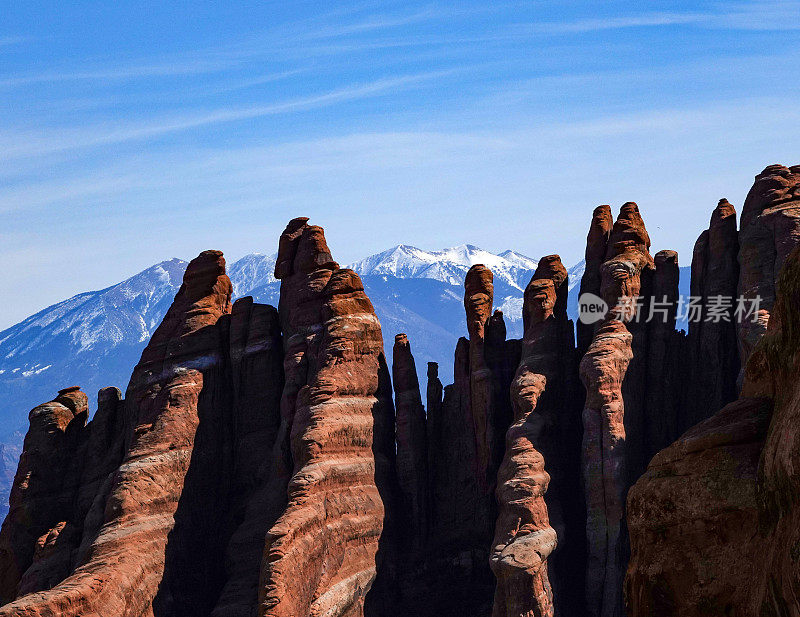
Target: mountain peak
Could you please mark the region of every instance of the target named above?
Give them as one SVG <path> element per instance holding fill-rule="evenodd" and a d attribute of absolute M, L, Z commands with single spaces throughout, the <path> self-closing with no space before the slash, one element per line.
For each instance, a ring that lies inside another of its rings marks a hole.
<path fill-rule="evenodd" d="M 494 254 L 472 244 L 464 244 L 439 250 L 427 251 L 411 246 L 401 244 L 349 265 L 363 276 L 375 275 L 388 276 L 404 279 L 425 278 L 437 280 L 456 286 L 462 286 L 466 273 L 472 265 L 481 264 L 492 270 L 496 280 L 500 280 L 518 290 L 522 290 L 536 267 L 537 261 L 509 251 L 506 256 Z"/>

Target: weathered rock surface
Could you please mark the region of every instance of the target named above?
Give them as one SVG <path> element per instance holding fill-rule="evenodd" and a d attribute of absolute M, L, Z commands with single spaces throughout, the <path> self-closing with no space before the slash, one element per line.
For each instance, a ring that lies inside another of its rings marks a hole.
<path fill-rule="evenodd" d="M 438 366 L 429 363 L 428 371 L 426 427 L 428 483 L 428 533 L 424 550 L 414 572 L 403 575 L 401 600 L 390 614 L 445 615 L 481 615 L 490 611 L 494 578 L 489 567 L 489 554 L 497 508 L 494 491 L 497 481 L 497 472 L 505 450 L 503 438 L 511 419 L 510 384 L 519 361 L 519 342 L 506 340 L 505 325 L 501 311 L 492 312 L 492 274 L 481 265 L 472 268 L 465 282 L 465 310 L 471 339 L 461 338 L 455 349 L 454 383 L 443 388 L 438 378 Z M 401 431 L 401 403 L 404 399 L 398 389 L 398 439 Z M 398 440 L 398 472 L 401 464 Z M 396 376 L 395 388 L 402 388 Z"/>
<path fill-rule="evenodd" d="M 676 615 L 699 616 L 796 615 L 800 609 L 800 578 L 796 565 L 800 534 L 800 483 L 797 441 L 798 360 L 800 347 L 800 249 L 796 249 L 785 261 L 766 334 L 754 348 L 748 361 L 741 398 L 692 429 L 653 459 L 646 473 L 631 490 L 628 502 L 628 519 L 631 536 L 632 556 L 626 579 L 627 612 L 631 617 Z"/>
<path fill-rule="evenodd" d="M 218 421 L 227 445 L 217 456 L 221 456 L 217 467 L 229 470 L 223 480 L 227 490 L 222 502 L 226 504 L 227 516 L 222 520 L 220 534 L 225 542 L 224 557 L 215 556 L 223 567 L 221 578 L 225 581 L 211 613 L 213 617 L 255 616 L 266 533 L 285 509 L 288 478 L 282 475 L 278 460 L 277 439 L 280 422 L 280 400 L 283 388 L 283 348 L 277 309 L 271 306 L 254 303 L 250 297 L 236 300 L 230 317 L 223 316 L 219 325 L 227 336 L 227 357 L 225 382 L 226 404 Z M 210 436 L 209 443 L 216 441 Z"/>
<path fill-rule="evenodd" d="M 494 393 L 493 374 L 486 357 L 487 331 L 491 329 L 490 318 L 493 306 L 493 275 L 489 269 L 480 264 L 471 267 L 466 276 L 464 301 L 469 335 L 469 407 L 474 430 L 476 453 L 476 476 L 484 493 L 492 493 L 496 481 L 497 441 L 502 429 L 497 425 L 494 404 L 495 400 Z"/>
<path fill-rule="evenodd" d="M 230 311 L 230 282 L 224 272 L 224 260 L 218 251 L 206 251 L 188 266 L 182 286 L 164 320 L 155 333 L 132 377 L 126 398 L 126 412 L 124 420 L 125 459 L 113 477 L 104 510 L 103 525 L 97 536 L 88 543 L 84 560 L 68 578 L 47 592 L 25 596 L 0 609 L 2 615 L 153 615 L 153 601 L 162 590 L 168 537 L 173 527 L 191 457 L 195 432 L 199 423 L 197 409 L 204 373 L 218 361 L 219 339 L 214 325 L 220 316 Z"/>
<path fill-rule="evenodd" d="M 80 470 L 76 465 L 83 443 L 88 411 L 87 396 L 77 388 L 69 388 L 61 391 L 53 401 L 34 408 L 29 414 L 30 428 L 26 436 L 10 499 L 10 510 L 0 532 L 0 602 L 9 602 L 22 593 L 44 589 L 63 578 L 69 567 L 70 551 L 75 548 L 77 538 L 74 526 L 74 501 L 80 485 Z"/>
<path fill-rule="evenodd" d="M 726 307 L 720 320 L 693 321 L 687 338 L 675 330 L 679 267 L 674 250 L 650 255 L 650 240 L 636 203 L 625 203 L 615 223 L 608 205 L 596 208 L 588 236 L 582 290 L 603 297 L 611 309 L 597 325 L 578 324 L 578 350 L 567 313 L 567 274 L 557 255 L 543 256 L 523 298 L 524 340 L 507 340 L 504 315 L 493 310 L 494 278 L 486 266 L 474 265 L 464 283 L 468 338 L 457 341 L 453 384 L 443 388 L 436 363 L 429 363 L 426 394 L 421 395 L 409 338 L 397 335 L 393 357 L 394 396 L 377 319 L 357 275 L 335 263 L 321 230 L 301 218 L 290 222 L 280 240 L 275 275 L 282 281 L 279 310 L 242 298 L 232 306 L 221 253 L 209 250 L 192 262 L 174 304 L 141 357 L 124 400 L 116 388 L 101 390 L 91 423 L 85 395 L 73 387 L 33 411 L 8 516 L 0 532 L 0 601 L 0 614 L 123 617 L 304 617 L 485 616 L 622 617 L 623 575 L 633 548 L 625 587 L 630 615 L 799 615 L 800 482 L 796 443 L 800 254 L 789 254 L 800 238 L 800 167 L 769 166 L 758 178 L 745 203 L 739 234 L 732 205 L 722 200 L 694 249 L 692 288 L 706 314 L 719 295 L 762 299 L 756 322 L 746 322 Z M 712 417 L 736 393 L 737 347 L 747 367 L 741 398 Z M 786 266 L 776 292 L 776 271 Z M 688 428 L 676 443 L 650 458 Z"/>
<path fill-rule="evenodd" d="M 601 296 L 610 308 L 608 314 L 595 331 L 591 345 L 580 363 L 580 375 L 587 393 L 583 416 L 583 468 L 587 510 L 587 541 L 588 547 L 586 597 L 588 614 L 609 617 L 622 614 L 622 583 L 626 562 L 626 540 L 623 522 L 625 497 L 630 481 L 630 470 L 640 460 L 644 439 L 644 380 L 646 376 L 646 323 L 636 320 L 636 300 L 642 292 L 644 273 L 651 275 L 655 263 L 649 253 L 650 240 L 636 205 L 630 202 L 623 205 L 611 233 L 606 259 L 601 268 Z M 627 373 L 635 357 L 638 362 L 633 377 Z"/>
<path fill-rule="evenodd" d="M 555 614 L 580 615 L 586 613 L 582 595 L 569 590 L 585 588 L 585 568 L 575 566 L 586 562 L 585 533 L 585 502 L 582 487 L 581 453 L 583 428 L 581 414 L 583 403 L 583 394 L 577 371 L 574 326 L 567 316 L 567 297 L 569 284 L 567 272 L 557 254 L 542 257 L 526 291 L 523 314 L 539 313 L 541 280 L 553 281 L 555 295 L 552 316 L 546 319 L 546 335 L 535 343 L 527 343 L 527 335 L 522 342 L 522 357 L 514 380 L 511 385 L 512 403 L 517 407 L 525 393 L 516 389 L 525 371 L 527 353 L 534 359 L 534 365 L 542 363 L 541 354 L 547 357 L 548 373 L 546 387 L 536 406 L 536 412 L 544 419 L 541 431 L 532 444 L 544 457 L 546 470 L 550 476 L 549 488 L 545 496 L 550 522 L 558 536 L 558 549 L 548 560 L 549 579 L 553 588 Z"/>
<path fill-rule="evenodd" d="M 307 225 L 307 219 L 294 219 L 281 236 L 275 274 L 281 281 L 280 317 L 285 347 L 285 385 L 281 402 L 281 436 L 288 436 L 287 464 L 293 466 L 286 510 L 268 533 L 259 602 L 261 615 L 288 617 L 301 615 L 352 616 L 363 614 L 364 599 L 376 575 L 376 563 L 385 513 L 378 484 L 388 471 L 387 453 L 373 450 L 378 440 L 373 427 L 392 413 L 391 402 L 383 399 L 378 378 L 383 351 L 380 326 L 357 274 L 334 263 L 320 227 Z"/>
<path fill-rule="evenodd" d="M 490 563 L 497 578 L 493 616 L 554 615 L 553 596 L 549 580 L 547 559 L 556 546 L 556 532 L 550 525 L 544 497 L 550 478 L 545 471 L 545 459 L 536 448 L 542 441 L 559 441 L 556 434 L 557 410 L 547 407 L 559 401 L 557 395 L 550 401 L 543 400 L 545 389 L 551 387 L 557 389 L 561 373 L 560 325 L 552 315 L 556 300 L 556 289 L 552 278 L 533 279 L 526 289 L 524 310 L 528 325 L 523 341 L 522 360 L 511 387 L 511 398 L 514 411 L 514 422 L 507 431 L 505 456 L 499 470 L 497 494 L 499 509 Z"/>
<path fill-rule="evenodd" d="M 583 465 L 587 515 L 586 537 L 588 550 L 586 595 L 589 615 L 614 615 L 621 596 L 620 587 L 622 576 L 622 523 L 627 483 L 624 416 L 625 410 L 622 393 L 622 382 L 631 358 L 631 334 L 619 319 L 608 319 L 596 330 L 591 344 L 581 363 L 581 376 L 588 392 L 583 417 Z"/>
<path fill-rule="evenodd" d="M 613 216 L 610 206 L 602 205 L 595 208 L 587 237 L 585 256 L 585 270 L 580 283 L 580 294 L 589 293 L 599 297 L 601 292 L 601 267 L 606 258 L 608 243 L 613 225 Z M 576 329 L 578 354 L 581 358 L 586 352 L 591 342 L 595 325 L 578 322 Z"/>
<path fill-rule="evenodd" d="M 743 367 L 757 342 L 765 334 L 775 300 L 775 287 L 778 274 L 788 255 L 800 240 L 800 166 L 786 167 L 779 165 L 770 165 L 755 178 L 755 182 L 746 199 L 742 211 L 739 238 L 739 257 L 740 275 L 738 287 L 739 295 L 749 300 L 760 299 L 757 305 L 748 304 L 748 308 L 754 308 L 755 319 L 747 318 L 737 320 L 740 359 Z"/>
<path fill-rule="evenodd" d="M 400 524 L 405 546 L 417 550 L 422 549 L 427 539 L 428 509 L 428 454 L 426 417 L 421 398 L 415 363 L 407 336 L 399 333 L 394 340 L 392 373 L 395 396 L 396 430 L 397 453 L 396 458 L 396 470 L 400 493 L 401 520 Z"/>
<path fill-rule="evenodd" d="M 621 208 L 610 237 L 606 261 L 601 269 L 602 277 L 601 294 L 610 307 L 618 306 L 618 311 L 633 337 L 631 342 L 632 356 L 626 371 L 623 385 L 626 463 L 629 486 L 642 474 L 650 457 L 646 447 L 647 439 L 647 393 L 649 389 L 648 367 L 649 345 L 647 312 L 653 297 L 654 260 L 649 251 L 650 239 L 637 205 L 628 201 Z M 637 310 L 636 301 L 642 305 Z"/>
<path fill-rule="evenodd" d="M 738 354 L 735 315 L 739 269 L 738 260 L 739 244 L 735 208 L 726 200 L 722 198 L 712 214 L 709 228 L 700 235 L 694 247 L 691 272 L 691 296 L 699 299 L 700 319 L 690 319 L 687 343 L 691 363 L 690 390 L 682 410 L 679 427 L 681 432 L 707 418 L 737 396 L 736 382 L 740 366 Z"/>

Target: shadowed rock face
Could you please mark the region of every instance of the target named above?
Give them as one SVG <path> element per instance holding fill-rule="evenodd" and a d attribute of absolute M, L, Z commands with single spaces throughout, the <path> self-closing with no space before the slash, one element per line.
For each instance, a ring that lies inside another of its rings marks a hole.
<path fill-rule="evenodd" d="M 735 208 L 726 200 L 722 198 L 712 214 L 709 228 L 700 235 L 694 247 L 691 272 L 691 295 L 699 299 L 703 319 L 690 321 L 687 342 L 691 364 L 690 391 L 681 414 L 680 427 L 681 432 L 705 419 L 737 396 L 736 380 L 739 370 L 739 362 L 736 333 L 735 301 L 739 276 L 739 265 L 737 259 L 739 244 Z M 728 307 L 719 302 L 714 310 L 714 299 L 719 297 L 733 300 Z M 705 321 L 711 310 L 720 315 L 715 321 Z"/>
<path fill-rule="evenodd" d="M 602 205 L 595 208 L 587 238 L 585 257 L 585 270 L 580 283 L 580 296 L 588 292 L 600 297 L 601 285 L 601 267 L 604 261 L 613 224 L 613 216 L 610 206 Z M 579 323 L 577 325 L 577 344 L 579 356 L 583 356 L 590 345 L 595 325 Z"/>
<path fill-rule="evenodd" d="M 494 580 L 489 565 L 489 554 L 497 508 L 493 490 L 497 482 L 497 472 L 505 449 L 503 437 L 510 423 L 511 411 L 509 389 L 519 358 L 519 341 L 508 341 L 501 311 L 492 312 L 492 273 L 482 265 L 472 267 L 465 283 L 465 310 L 471 339 L 461 338 L 455 349 L 454 383 L 444 388 L 438 378 L 438 367 L 434 362 L 428 365 L 427 416 L 424 423 L 427 446 L 427 537 L 416 539 L 412 524 L 400 532 L 401 544 L 395 568 L 399 579 L 397 594 L 382 611 L 370 613 L 382 617 L 407 614 L 476 616 L 490 613 Z M 402 471 L 406 415 L 420 400 L 414 370 L 408 371 L 410 350 L 403 336 L 399 336 L 395 349 L 394 373 L 397 405 L 397 478 L 402 495 L 406 473 Z M 405 448 L 408 453 L 417 448 Z"/>
<path fill-rule="evenodd" d="M 307 219 L 294 219 L 281 237 L 275 274 L 281 281 L 280 315 L 285 347 L 285 385 L 281 401 L 281 437 L 288 444 L 285 463 L 292 466 L 287 508 L 268 533 L 259 602 L 261 615 L 292 617 L 299 615 L 363 615 L 364 600 L 376 575 L 376 561 L 384 518 L 384 506 L 377 484 L 388 471 L 387 453 L 373 453 L 375 419 L 391 414 L 391 403 L 382 399 L 379 388 L 379 373 L 383 352 L 380 326 L 356 273 L 339 267 L 332 259 L 321 228 L 307 225 Z"/>
<path fill-rule="evenodd" d="M 428 498 L 428 479 L 427 464 L 428 455 L 426 418 L 420 394 L 420 390 L 415 363 L 407 336 L 399 333 L 395 338 L 392 371 L 395 396 L 397 452 L 396 461 L 396 473 L 401 495 L 401 530 L 408 544 L 416 550 L 421 550 L 427 538 Z"/>
<path fill-rule="evenodd" d="M 647 343 L 645 401 L 643 454 L 641 465 L 645 465 L 652 455 L 670 443 L 679 433 L 679 419 L 684 377 L 685 336 L 675 330 L 679 291 L 679 271 L 678 256 L 675 251 L 664 250 L 657 253 L 654 258 L 655 269 L 652 279 L 652 308 L 647 310 L 648 316 L 646 335 Z"/>
<path fill-rule="evenodd" d="M 755 319 L 737 320 L 740 357 L 743 367 L 755 345 L 766 331 L 775 300 L 775 287 L 778 274 L 788 255 L 800 240 L 800 166 L 786 167 L 779 165 L 770 165 L 758 176 L 745 201 L 742 212 L 739 237 L 739 257 L 740 275 L 738 289 L 740 295 L 749 299 L 760 298 Z"/>
<path fill-rule="evenodd" d="M 55 400 L 34 409 L 30 415 L 31 426 L 26 437 L 26 447 L 20 461 L 15 488 L 11 501 L 11 515 L 7 518 L 0 536 L 0 561 L 7 602 L 23 595 L 48 589 L 63 580 L 84 557 L 103 520 L 103 510 L 111 480 L 110 476 L 122 459 L 122 403 L 119 390 L 111 388 L 102 389 L 98 396 L 98 407 L 93 421 L 86 426 L 88 411 L 87 396 L 75 386 L 61 391 Z"/>
<path fill-rule="evenodd" d="M 433 506 L 431 502 L 434 478 L 434 472 L 437 454 L 431 444 L 441 443 L 442 399 L 444 390 L 442 382 L 439 378 L 438 363 L 434 362 L 428 362 L 426 392 L 426 424 L 428 451 L 427 456 L 429 515 L 433 512 Z"/>
<path fill-rule="evenodd" d="M 218 362 L 218 336 L 213 326 L 222 315 L 230 311 L 230 282 L 224 272 L 224 260 L 218 251 L 205 251 L 189 265 L 175 301 L 144 352 L 131 380 L 126 397 L 123 434 L 126 453 L 122 464 L 113 475 L 104 509 L 103 526 L 91 541 L 86 541 L 85 556 L 75 572 L 48 592 L 23 597 L 0 610 L 2 615 L 152 615 L 154 601 L 165 573 L 165 552 L 191 458 L 195 432 L 199 423 L 197 409 L 204 373 Z"/>
<path fill-rule="evenodd" d="M 523 403 L 527 389 L 517 387 L 525 382 L 527 373 L 538 374 L 535 369 L 546 357 L 547 377 L 545 390 L 535 400 L 536 413 L 542 418 L 542 426 L 535 438 L 528 432 L 532 444 L 544 458 L 550 481 L 545 498 L 551 524 L 558 536 L 558 549 L 548 560 L 549 579 L 553 588 L 555 614 L 580 615 L 586 611 L 582 596 L 571 591 L 585 587 L 585 569 L 575 564 L 585 564 L 585 503 L 582 489 L 581 452 L 583 431 L 581 413 L 583 398 L 577 371 L 574 326 L 567 316 L 567 296 L 569 284 L 567 272 L 557 254 L 542 257 L 526 290 L 523 314 L 538 315 L 528 323 L 540 322 L 541 286 L 543 280 L 553 281 L 555 296 L 551 317 L 546 318 L 547 326 L 536 326 L 546 335 L 537 335 L 536 342 L 529 342 L 527 333 L 522 342 L 522 357 L 511 387 L 511 400 L 514 408 Z M 534 368 L 527 368 L 526 356 L 531 358 Z"/>
<path fill-rule="evenodd" d="M 492 272 L 478 264 L 466 276 L 464 302 L 468 334 L 455 348 L 454 383 L 443 389 L 435 362 L 429 364 L 425 412 L 409 338 L 396 336 L 392 368 L 397 415 L 378 320 L 356 274 L 335 264 L 322 230 L 302 218 L 290 222 L 280 240 L 275 272 L 281 283 L 280 310 L 243 298 L 232 305 L 221 253 L 207 250 L 189 265 L 182 288 L 134 372 L 124 400 L 114 387 L 99 392 L 97 414 L 88 425 L 86 396 L 75 387 L 33 410 L 7 519 L 0 534 L 0 615 L 137 617 L 486 616 L 622 617 L 624 587 L 630 615 L 782 616 L 798 614 L 800 535 L 800 461 L 797 452 L 800 277 L 798 183 L 800 168 L 770 167 L 758 176 L 745 204 L 740 234 L 736 232 L 735 209 L 723 199 L 694 248 L 692 290 L 707 310 L 715 296 L 741 294 L 763 299 L 757 322 L 736 327 L 726 320 L 693 322 L 688 338 L 674 330 L 679 268 L 675 251 L 649 252 L 650 241 L 636 203 L 625 203 L 615 223 L 607 206 L 596 208 L 588 236 L 582 289 L 605 298 L 611 310 L 597 325 L 578 325 L 578 352 L 567 312 L 567 274 L 557 255 L 543 256 L 523 298 L 524 339 L 507 341 L 503 313 L 493 310 Z M 735 392 L 738 344 L 748 362 L 741 397 L 710 418 Z M 651 298 L 668 307 L 646 320 Z M 645 313 L 635 320 L 634 300 L 644 299 Z M 649 459 L 684 429 L 700 420 L 672 445 Z"/>
<path fill-rule="evenodd" d="M 640 449 L 643 438 L 643 401 L 644 397 L 642 372 L 646 373 L 645 325 L 635 322 L 635 301 L 642 291 L 643 272 L 653 270 L 654 262 L 648 251 L 650 241 L 635 203 L 624 204 L 612 230 L 606 259 L 601 268 L 601 295 L 610 308 L 608 314 L 595 331 L 591 345 L 580 363 L 580 375 L 587 393 L 583 416 L 583 467 L 587 512 L 587 538 L 588 550 L 586 596 L 588 614 L 609 617 L 621 614 L 622 599 L 621 586 L 626 560 L 623 521 L 625 496 L 629 485 L 630 468 L 636 464 L 639 452 L 631 447 L 629 432 L 636 434 L 635 446 Z M 634 357 L 639 364 L 632 380 L 627 374 Z M 626 378 L 631 380 L 627 393 L 623 385 Z M 641 342 L 635 345 L 637 335 Z"/>
<path fill-rule="evenodd" d="M 678 615 L 696 616 L 796 615 L 800 580 L 796 564 L 800 535 L 800 457 L 796 446 L 798 421 L 798 372 L 800 284 L 800 249 L 795 249 L 787 259 L 777 285 L 778 290 L 767 332 L 753 350 L 748 361 L 741 398 L 692 429 L 653 459 L 646 473 L 630 491 L 628 506 L 632 554 L 626 580 L 628 612 L 632 617 Z"/>
<path fill-rule="evenodd" d="M 493 305 L 493 276 L 490 270 L 482 265 L 475 265 L 468 271 L 465 281 L 464 305 L 467 317 L 467 327 L 469 334 L 469 356 L 470 408 L 475 438 L 477 460 L 475 472 L 482 490 L 490 494 L 494 487 L 496 469 L 493 464 L 496 457 L 495 445 L 498 428 L 495 424 L 495 415 L 492 378 L 492 372 L 487 362 L 486 353 L 487 342 L 486 337 Z"/>
<path fill-rule="evenodd" d="M 217 449 L 211 461 L 210 477 L 218 476 L 220 468 L 228 470 L 222 480 L 223 502 L 227 502 L 227 515 L 219 521 L 222 539 L 226 544 L 214 557 L 222 571 L 219 576 L 225 581 L 215 602 L 212 617 L 255 616 L 259 589 L 260 568 L 264 550 L 264 537 L 285 508 L 287 480 L 277 459 L 276 445 L 280 421 L 280 400 L 283 387 L 283 348 L 277 309 L 271 306 L 254 303 L 250 297 L 236 300 L 230 317 L 223 316 L 220 325 L 227 343 L 226 373 L 221 385 L 221 393 L 225 400 L 221 413 L 209 414 L 216 422 L 208 423 L 207 444 L 216 444 L 215 434 L 225 434 L 224 447 Z M 207 503 L 209 511 L 215 507 Z"/>
<path fill-rule="evenodd" d="M 87 396 L 77 388 L 61 390 L 54 400 L 34 408 L 29 415 L 30 427 L 25 439 L 10 498 L 10 510 L 0 532 L 0 600 L 7 603 L 21 594 L 46 588 L 61 579 L 51 580 L 54 576 L 65 575 L 69 568 L 70 549 L 74 549 L 79 538 L 74 527 L 74 500 L 80 485 L 80 469 L 77 464 L 83 443 L 88 410 Z"/>

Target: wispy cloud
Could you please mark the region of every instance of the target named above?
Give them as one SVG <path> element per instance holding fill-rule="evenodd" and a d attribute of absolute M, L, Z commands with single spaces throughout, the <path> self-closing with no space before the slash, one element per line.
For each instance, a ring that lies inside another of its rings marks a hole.
<path fill-rule="evenodd" d="M 322 27 L 308 33 L 303 37 L 307 40 L 333 38 L 384 30 L 421 23 L 440 18 L 449 13 L 428 9 L 404 15 L 387 16 L 383 15 L 375 15 L 356 21 L 335 26 Z"/>
<path fill-rule="evenodd" d="M 270 187 L 269 199 L 301 201 L 311 185 L 359 186 L 369 191 L 371 174 L 399 173 L 414 187 L 416 182 L 435 182 L 436 176 L 461 178 L 469 184 L 483 180 L 501 183 L 515 168 L 520 175 L 535 165 L 551 166 L 574 160 L 576 165 L 601 166 L 607 164 L 593 159 L 591 147 L 581 154 L 581 144 L 616 144 L 627 149 L 618 153 L 624 160 L 611 166 L 623 168 L 635 157 L 631 152 L 648 150 L 652 161 L 665 156 L 672 146 L 685 145 L 687 133 L 696 138 L 693 148 L 685 150 L 685 156 L 702 158 L 703 148 L 720 143 L 720 135 L 729 134 L 723 143 L 748 142 L 768 143 L 781 134 L 791 140 L 797 131 L 786 132 L 785 126 L 800 126 L 800 114 L 782 99 L 748 98 L 690 108 L 666 108 L 537 126 L 529 124 L 495 129 L 354 133 L 342 136 L 293 141 L 258 147 L 192 149 L 152 154 L 132 154 L 112 163 L 102 162 L 89 173 L 21 183 L 0 195 L 0 211 L 39 208 L 54 203 L 130 202 L 138 199 L 129 193 L 146 194 L 152 206 L 172 195 L 190 202 L 196 199 L 198 208 L 225 198 L 231 208 L 265 198 L 262 187 Z M 754 123 L 762 127 L 759 135 L 748 135 L 745 127 Z M 651 145 L 656 137 L 663 148 L 654 150 Z"/>
<path fill-rule="evenodd" d="M 623 15 L 611 15 L 600 18 L 589 18 L 570 21 L 522 23 L 513 27 L 516 31 L 531 34 L 564 35 L 586 33 L 608 30 L 678 26 L 692 26 L 708 29 L 755 30 L 800 30 L 800 0 L 757 0 L 752 2 L 722 3 L 710 11 L 674 12 L 646 12 Z"/>
<path fill-rule="evenodd" d="M 650 13 L 637 15 L 621 16 L 615 16 L 593 19 L 582 19 L 569 22 L 544 22 L 524 24 L 519 24 L 515 27 L 518 31 L 533 34 L 573 34 L 609 30 L 678 25 L 699 23 L 707 19 L 707 15 L 692 13 Z"/>
<path fill-rule="evenodd" d="M 231 66 L 231 61 L 213 60 L 195 60 L 183 61 L 173 60 L 150 64 L 146 63 L 142 64 L 123 65 L 93 69 L 54 71 L 21 75 L 0 79 L 0 88 L 11 88 L 34 84 L 74 81 L 126 80 L 149 77 L 164 77 L 219 72 Z"/>
<path fill-rule="evenodd" d="M 371 97 L 381 96 L 391 92 L 412 88 L 424 82 L 454 74 L 455 70 L 442 70 L 385 78 L 366 83 L 353 85 L 322 93 L 273 104 L 231 108 L 191 113 L 165 118 L 157 118 L 147 122 L 121 127 L 87 127 L 79 129 L 66 129 L 59 131 L 48 130 L 46 136 L 40 133 L 0 133 L 0 160 L 8 160 L 20 157 L 43 156 L 69 150 L 157 138 L 167 134 L 205 126 L 310 110 Z"/>
<path fill-rule="evenodd" d="M 800 0 L 755 0 L 748 2 L 742 2 L 726 3 L 720 6 L 718 13 L 709 17 L 705 24 L 710 27 L 724 29 L 767 31 L 800 30 Z"/>
<path fill-rule="evenodd" d="M 17 45 L 30 41 L 31 39 L 30 37 L 5 35 L 5 36 L 0 35 L 0 47 L 3 47 Z"/>
<path fill-rule="evenodd" d="M 402 27 L 465 14 L 467 10 L 427 8 L 406 14 L 354 16 L 347 11 L 332 11 L 316 17 L 277 25 L 247 39 L 156 58 L 141 58 L 128 60 L 108 61 L 102 65 L 66 66 L 56 70 L 0 76 L 0 88 L 8 89 L 29 86 L 77 81 L 105 82 L 120 82 L 146 79 L 204 75 L 223 72 L 232 69 L 252 69 L 254 62 L 274 61 L 280 58 L 293 60 L 301 65 L 288 68 L 286 74 L 307 70 L 312 59 L 337 54 L 400 46 L 428 45 L 449 42 L 435 37 L 418 38 L 409 43 L 403 43 L 404 37 L 399 37 L 394 41 L 385 38 L 393 30 Z M 26 40 L 21 37 L 0 37 L 0 45 L 9 45 Z M 252 84 L 264 83 L 256 78 Z M 378 40 L 363 37 L 380 36 Z"/>

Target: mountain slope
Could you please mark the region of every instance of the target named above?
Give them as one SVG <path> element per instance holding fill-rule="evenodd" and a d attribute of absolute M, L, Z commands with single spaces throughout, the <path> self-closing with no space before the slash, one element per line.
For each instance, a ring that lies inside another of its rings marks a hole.
<path fill-rule="evenodd" d="M 473 245 L 463 245 L 437 251 L 426 251 L 407 245 L 399 245 L 392 248 L 354 263 L 349 266 L 363 276 L 378 275 L 389 275 L 401 279 L 431 279 L 457 286 L 462 285 L 465 276 L 470 267 L 476 264 L 483 264 L 493 271 L 495 281 L 501 280 L 519 291 L 523 291 L 537 265 L 537 261 L 510 250 L 497 255 L 481 249 Z"/>
<path fill-rule="evenodd" d="M 0 439 L 5 441 L 17 430 L 24 429 L 27 411 L 41 402 L 52 398 L 55 390 L 77 382 L 90 392 L 95 392 L 103 386 L 114 385 L 124 388 L 132 366 L 138 361 L 142 348 L 162 318 L 180 285 L 186 262 L 175 258 L 155 265 L 120 283 L 103 290 L 84 293 L 47 308 L 0 333 L 0 409 L 4 410 Z"/>
<path fill-rule="evenodd" d="M 0 334 L 0 516 L 13 475 L 30 408 L 51 399 L 57 389 L 76 384 L 91 394 L 109 385 L 124 389 L 147 341 L 163 317 L 181 283 L 186 262 L 177 258 L 154 265 L 118 284 L 102 290 L 83 293 L 46 308 Z M 509 338 L 522 336 L 521 311 L 523 291 L 537 264 L 536 260 L 509 250 L 497 255 L 468 244 L 439 251 L 426 251 L 401 245 L 351 264 L 361 276 L 381 323 L 389 363 L 395 334 L 403 332 L 409 335 L 423 385 L 428 361 L 439 361 L 441 378 L 446 384 L 452 380 L 454 347 L 459 336 L 465 335 L 462 282 L 470 266 L 483 262 L 495 273 L 495 303 L 505 314 Z M 228 265 L 235 297 L 251 295 L 256 301 L 277 305 L 280 285 L 273 275 L 276 256 L 252 253 Z"/>

